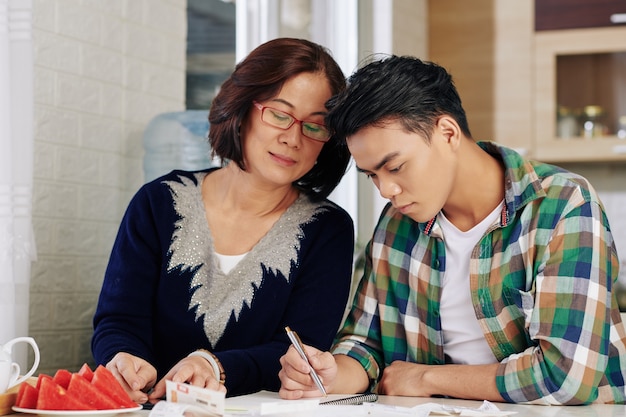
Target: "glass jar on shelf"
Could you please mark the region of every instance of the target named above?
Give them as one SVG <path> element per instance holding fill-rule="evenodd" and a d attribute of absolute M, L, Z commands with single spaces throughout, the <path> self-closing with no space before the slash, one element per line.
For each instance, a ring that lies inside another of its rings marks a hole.
<path fill-rule="evenodd" d="M 620 139 L 626 139 L 626 115 L 621 115 L 618 120 L 617 137 Z"/>
<path fill-rule="evenodd" d="M 557 136 L 564 139 L 578 137 L 580 136 L 580 129 L 578 121 L 578 116 L 575 110 L 571 108 L 564 106 L 559 106 L 557 116 Z"/>
<path fill-rule="evenodd" d="M 595 105 L 588 105 L 583 108 L 582 115 L 582 127 L 583 137 L 588 138 L 595 138 L 605 136 L 608 132 L 606 125 L 604 121 L 605 115 L 605 111 L 601 106 Z"/>

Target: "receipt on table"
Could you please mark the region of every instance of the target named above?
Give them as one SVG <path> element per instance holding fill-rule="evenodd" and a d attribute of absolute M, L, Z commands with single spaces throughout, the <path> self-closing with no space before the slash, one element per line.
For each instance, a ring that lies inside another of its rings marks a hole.
<path fill-rule="evenodd" d="M 443 405 L 441 406 L 444 411 L 448 411 L 452 413 L 451 415 L 468 416 L 480 416 L 484 417 L 489 416 L 504 416 L 511 415 L 517 413 L 514 411 L 502 411 L 494 404 L 488 401 L 484 400 L 480 407 L 476 408 Z"/>
<path fill-rule="evenodd" d="M 433 403 L 427 403 L 411 407 L 405 407 L 395 406 L 373 403 L 364 403 L 363 406 L 389 415 L 408 415 L 416 417 L 441 416 L 478 417 L 492 417 L 507 416 L 517 413 L 514 411 L 502 411 L 494 404 L 488 401 L 484 401 L 480 407 L 476 408 L 464 407 Z"/>
<path fill-rule="evenodd" d="M 225 393 L 208 389 L 197 387 L 184 383 L 177 383 L 167 380 L 166 383 L 166 401 L 159 401 L 153 408 L 149 416 L 154 417 L 191 417 L 224 416 Z"/>

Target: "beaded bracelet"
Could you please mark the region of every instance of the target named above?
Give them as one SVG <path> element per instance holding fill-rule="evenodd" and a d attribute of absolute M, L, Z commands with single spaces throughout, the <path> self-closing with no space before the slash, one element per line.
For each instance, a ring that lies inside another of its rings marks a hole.
<path fill-rule="evenodd" d="M 208 361 L 212 367 L 215 375 L 221 384 L 225 384 L 225 372 L 221 363 L 217 357 L 211 352 L 207 350 L 203 349 L 199 349 L 187 355 L 188 357 L 197 356 L 201 357 Z"/>

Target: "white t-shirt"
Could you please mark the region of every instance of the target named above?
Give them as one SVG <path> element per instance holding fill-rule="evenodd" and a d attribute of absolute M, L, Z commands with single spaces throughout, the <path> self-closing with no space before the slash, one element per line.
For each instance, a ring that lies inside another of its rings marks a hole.
<path fill-rule="evenodd" d="M 449 221 L 441 212 L 438 216 L 438 221 L 443 232 L 446 251 L 446 268 L 443 278 L 442 293 L 440 307 L 440 315 L 444 339 L 444 353 L 450 357 L 453 364 L 488 364 L 495 363 L 496 359 L 488 345 L 483 333 L 478 323 L 471 300 L 469 277 L 469 264 L 472 250 L 483 236 L 489 227 L 499 220 L 504 202 L 500 203 L 485 219 L 468 231 L 464 232 L 460 230 Z"/>
<path fill-rule="evenodd" d="M 216 252 L 216 255 L 218 259 L 220 269 L 225 273 L 223 274 L 228 274 L 247 254 L 247 252 L 243 254 L 237 255 L 226 255 L 220 254 Z"/>

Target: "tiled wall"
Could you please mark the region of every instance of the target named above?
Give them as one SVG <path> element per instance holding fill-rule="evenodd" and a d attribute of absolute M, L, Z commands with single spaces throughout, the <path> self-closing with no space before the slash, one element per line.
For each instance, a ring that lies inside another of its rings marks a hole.
<path fill-rule="evenodd" d="M 91 321 L 110 249 L 122 215 L 129 199 L 143 182 L 142 159 L 142 133 L 149 120 L 160 112 L 184 110 L 186 34 L 186 0 L 33 0 L 35 85 L 35 157 L 33 219 L 38 259 L 33 265 L 31 282 L 30 333 L 41 346 L 40 372 L 53 372 L 59 368 L 78 369 L 82 363 L 92 361 L 89 343 L 92 332 Z"/>

